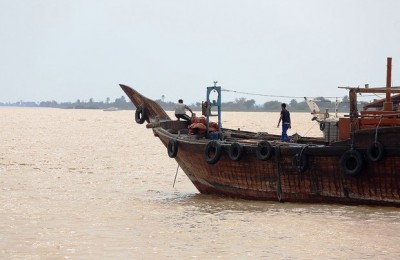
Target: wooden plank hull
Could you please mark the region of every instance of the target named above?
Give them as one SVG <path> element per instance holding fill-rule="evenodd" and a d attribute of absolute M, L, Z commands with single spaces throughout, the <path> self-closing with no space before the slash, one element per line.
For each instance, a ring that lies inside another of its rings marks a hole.
<path fill-rule="evenodd" d="M 295 170 L 292 164 L 294 157 L 302 148 L 291 145 L 284 145 L 279 148 L 280 152 L 279 157 L 276 153 L 269 159 L 263 162 L 257 158 L 254 146 L 245 146 L 245 153 L 239 162 L 231 160 L 225 147 L 218 162 L 214 164 L 208 164 L 204 158 L 204 150 L 207 143 L 201 142 L 183 141 L 178 140 L 178 151 L 175 159 L 192 182 L 201 193 L 222 195 L 246 199 L 300 202 L 314 202 L 350 204 L 400 205 L 400 156 L 387 156 L 378 163 L 369 162 L 365 158 L 362 172 L 356 176 L 346 176 L 340 166 L 340 157 L 349 147 L 309 147 L 303 151 L 307 157 L 307 169 L 301 173 Z M 177 138 L 162 129 L 153 129 L 166 148 L 170 138 Z M 389 154 L 395 154 L 397 148 L 390 149 Z"/>

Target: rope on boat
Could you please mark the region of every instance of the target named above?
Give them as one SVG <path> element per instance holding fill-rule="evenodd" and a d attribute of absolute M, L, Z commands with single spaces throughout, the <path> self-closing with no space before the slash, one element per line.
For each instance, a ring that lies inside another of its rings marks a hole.
<path fill-rule="evenodd" d="M 176 181 L 176 180 L 179 168 L 179 164 L 178 164 L 175 176 L 173 186 L 173 189 Z"/>
<path fill-rule="evenodd" d="M 280 148 L 280 144 L 277 144 L 275 148 L 276 161 L 277 165 L 277 197 L 279 202 L 283 201 L 282 200 L 282 191 L 280 177 L 280 155 L 281 157 Z"/>
<path fill-rule="evenodd" d="M 303 96 L 292 96 L 276 95 L 272 95 L 256 93 L 243 92 L 234 90 L 225 89 L 221 89 L 221 91 L 227 92 L 231 92 L 241 94 L 252 95 L 257 96 L 274 97 L 285 98 L 302 99 L 305 97 Z M 340 98 L 338 97 L 323 97 L 326 98 Z M 318 98 L 316 97 L 309 97 L 312 98 Z"/>
<path fill-rule="evenodd" d="M 377 145 L 378 133 L 378 129 L 383 118 L 383 117 L 381 114 L 379 122 L 376 128 L 375 137 L 374 144 Z"/>
<path fill-rule="evenodd" d="M 301 160 L 304 150 L 309 146 L 311 145 L 308 144 L 306 145 L 305 146 L 301 148 L 299 155 L 300 160 Z M 304 180 L 303 179 L 303 176 L 302 171 L 298 171 L 299 173 L 300 181 Z"/>
<path fill-rule="evenodd" d="M 350 150 L 354 150 L 354 135 L 355 137 L 354 130 L 351 134 L 350 146 Z"/>
<path fill-rule="evenodd" d="M 241 94 L 257 96 L 271 97 L 278 98 L 287 98 L 298 99 L 302 99 L 305 97 L 303 96 L 292 96 L 276 95 L 272 95 L 256 93 L 245 92 L 233 90 L 225 89 L 221 89 L 221 91 L 228 92 L 236 93 Z M 336 99 L 341 97 L 336 96 L 332 96 L 330 97 L 325 97 L 323 98 L 332 99 Z M 322 96 L 319 96 L 315 97 L 308 97 L 314 99 L 316 98 L 320 98 Z M 365 97 L 373 96 L 375 95 L 362 95 Z M 323 102 L 332 102 L 330 101 L 320 101 Z M 350 103 L 348 102 L 340 102 L 343 103 Z"/>
<path fill-rule="evenodd" d="M 316 120 L 315 122 L 307 131 L 304 135 L 305 138 L 309 132 L 318 122 Z"/>

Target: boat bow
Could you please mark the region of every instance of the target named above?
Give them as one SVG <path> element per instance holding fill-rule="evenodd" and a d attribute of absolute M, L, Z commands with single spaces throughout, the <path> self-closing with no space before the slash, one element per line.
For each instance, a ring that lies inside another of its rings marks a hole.
<path fill-rule="evenodd" d="M 144 96 L 135 90 L 128 86 L 120 84 L 120 86 L 135 106 L 137 108 L 135 116 L 136 121 L 143 123 L 144 121 L 151 122 L 157 119 L 162 120 L 171 120 L 170 118 L 161 106 L 156 102 Z"/>

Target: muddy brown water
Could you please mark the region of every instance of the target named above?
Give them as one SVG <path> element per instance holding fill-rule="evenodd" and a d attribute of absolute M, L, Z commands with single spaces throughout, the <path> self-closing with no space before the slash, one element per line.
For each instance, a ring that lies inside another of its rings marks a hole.
<path fill-rule="evenodd" d="M 34 108 L 15 108 L 1 107 L 0 115 L 0 259 L 186 259 L 190 258 L 209 259 L 243 259 L 254 258 L 289 259 L 400 259 L 400 212 L 399 208 L 248 201 L 199 194 L 182 171 L 178 171 L 177 181 L 174 189 L 172 186 L 177 166 L 176 162 L 168 157 L 166 149 L 149 129 L 135 123 L 133 111 L 70 110 Z M 222 115 L 223 126 L 228 127 L 279 133 L 276 127 L 279 113 L 237 113 L 229 112 Z M 301 135 L 321 136 L 320 128 L 311 121 L 310 113 L 292 113 L 293 127 L 288 134 L 297 132 Z"/>

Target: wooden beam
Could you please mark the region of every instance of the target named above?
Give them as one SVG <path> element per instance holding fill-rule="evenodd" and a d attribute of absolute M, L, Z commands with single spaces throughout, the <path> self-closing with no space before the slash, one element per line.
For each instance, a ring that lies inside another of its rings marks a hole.
<path fill-rule="evenodd" d="M 388 93 L 386 92 L 395 93 L 400 93 L 400 88 L 396 87 L 391 87 L 390 89 L 384 88 L 363 88 L 345 87 L 337 87 L 340 88 L 351 90 L 353 90 L 357 93 Z"/>

